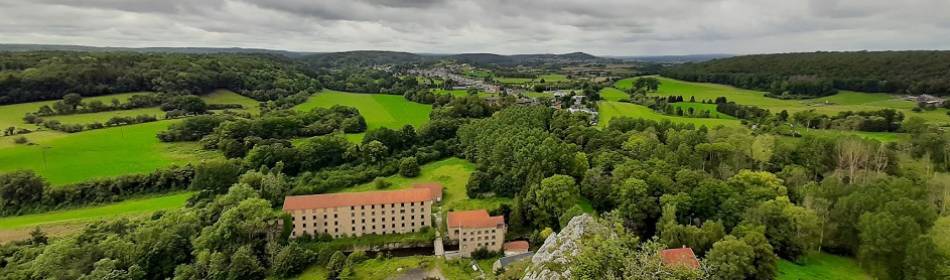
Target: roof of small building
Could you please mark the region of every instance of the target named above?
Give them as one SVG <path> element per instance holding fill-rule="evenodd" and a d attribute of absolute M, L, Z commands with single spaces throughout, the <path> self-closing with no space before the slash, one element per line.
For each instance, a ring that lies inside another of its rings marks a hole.
<path fill-rule="evenodd" d="M 439 199 L 442 197 L 443 193 L 443 186 L 439 183 L 418 183 L 413 185 L 413 188 L 425 188 L 429 189 L 434 199 Z"/>
<path fill-rule="evenodd" d="M 506 267 L 511 264 L 520 260 L 528 258 L 529 259 L 535 254 L 533 253 L 527 252 L 529 253 L 524 253 L 522 254 L 503 257 L 498 260 L 499 263 L 501 267 L 502 268 Z"/>
<path fill-rule="evenodd" d="M 417 202 L 433 200 L 432 188 L 411 188 L 402 190 L 340 193 L 308 195 L 288 196 L 284 199 L 283 210 L 317 209 L 324 208 L 332 208 L 344 206 L 353 206 L 379 204 L 385 204 L 411 202 Z"/>
<path fill-rule="evenodd" d="M 515 241 L 507 242 L 503 244 L 503 250 L 507 252 L 512 251 L 512 252 L 527 251 L 529 250 L 529 243 L 526 241 L 521 240 L 519 241 Z"/>
<path fill-rule="evenodd" d="M 673 249 L 668 249 L 661 251 L 661 256 L 664 264 L 672 266 L 675 265 L 681 265 L 686 266 L 692 268 L 699 268 L 700 264 L 694 253 L 692 249 L 688 247 L 681 248 Z"/>
<path fill-rule="evenodd" d="M 451 228 L 459 227 L 466 228 L 493 228 L 499 225 L 504 225 L 505 221 L 503 216 L 489 216 L 488 212 L 484 209 L 479 210 L 461 211 L 449 212 L 447 216 L 447 226 Z"/>

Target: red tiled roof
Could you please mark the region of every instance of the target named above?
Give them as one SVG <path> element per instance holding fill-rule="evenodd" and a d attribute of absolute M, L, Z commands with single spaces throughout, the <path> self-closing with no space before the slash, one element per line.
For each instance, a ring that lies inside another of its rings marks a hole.
<path fill-rule="evenodd" d="M 441 199 L 443 192 L 443 186 L 439 183 L 418 183 L 413 185 L 413 188 L 425 188 L 430 189 L 434 199 L 436 200 Z"/>
<path fill-rule="evenodd" d="M 529 250 L 529 243 L 526 241 L 510 241 L 512 242 L 507 242 L 503 244 L 503 250 L 505 251 L 524 252 Z"/>
<path fill-rule="evenodd" d="M 504 216 L 490 216 L 486 210 L 482 209 L 480 210 L 449 212 L 447 219 L 447 226 L 451 228 L 463 227 L 464 228 L 492 228 L 500 225 L 504 225 Z"/>
<path fill-rule="evenodd" d="M 339 193 L 310 195 L 288 196 L 284 200 L 283 211 L 293 210 L 310 209 L 331 208 L 345 206 L 352 206 L 378 204 L 387 204 L 396 203 L 428 201 L 434 199 L 430 188 L 413 188 L 408 189 L 389 191 L 380 191 Z"/>
<path fill-rule="evenodd" d="M 674 265 L 681 265 L 686 266 L 692 268 L 699 268 L 700 264 L 695 255 L 692 249 L 687 247 L 675 249 L 668 249 L 661 251 L 661 256 L 664 264 L 673 266 Z"/>

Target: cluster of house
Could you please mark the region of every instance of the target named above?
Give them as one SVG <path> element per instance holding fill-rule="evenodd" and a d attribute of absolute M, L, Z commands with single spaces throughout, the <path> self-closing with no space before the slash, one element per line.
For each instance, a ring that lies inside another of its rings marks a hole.
<path fill-rule="evenodd" d="M 334 237 L 356 237 L 369 234 L 381 235 L 419 232 L 428 227 L 439 227 L 433 223 L 432 206 L 441 201 L 443 189 L 439 183 L 415 184 L 412 188 L 397 190 L 286 196 L 282 210 L 291 215 L 292 226 L 291 237 L 326 235 Z M 476 250 L 483 248 L 493 251 L 501 251 L 505 245 L 505 236 L 507 228 L 503 216 L 490 216 L 485 209 L 468 211 L 448 212 L 446 226 L 448 238 L 459 243 L 459 255 L 469 257 Z"/>
<path fill-rule="evenodd" d="M 468 77 L 463 75 L 455 74 L 452 70 L 444 68 L 436 68 L 434 69 L 413 69 L 409 71 L 410 74 L 439 78 L 445 80 L 452 80 L 456 82 L 456 85 L 452 89 L 467 89 L 471 87 L 490 93 L 497 93 L 501 92 L 501 87 L 484 81 L 480 79 Z"/>
<path fill-rule="evenodd" d="M 913 96 L 909 95 L 904 98 L 907 100 L 912 101 L 920 104 L 938 107 L 944 105 L 942 104 L 946 101 L 942 98 L 927 94 L 922 94 L 917 96 Z"/>

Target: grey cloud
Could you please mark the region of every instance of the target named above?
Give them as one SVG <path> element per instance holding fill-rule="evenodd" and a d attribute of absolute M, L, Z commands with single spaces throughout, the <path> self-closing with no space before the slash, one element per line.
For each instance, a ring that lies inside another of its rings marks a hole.
<path fill-rule="evenodd" d="M 446 53 L 455 52 L 540 53 L 582 51 L 610 55 L 706 53 L 750 53 L 850 49 L 950 49 L 950 18 L 943 14 L 950 9 L 950 0 L 909 0 L 898 3 L 881 0 L 664 0 L 378 0 L 171 0 L 155 1 L 131 0 L 0 0 L 0 42 L 104 45 L 117 46 L 231 46 L 316 51 L 336 51 L 356 49 L 381 49 L 405 51 Z"/>

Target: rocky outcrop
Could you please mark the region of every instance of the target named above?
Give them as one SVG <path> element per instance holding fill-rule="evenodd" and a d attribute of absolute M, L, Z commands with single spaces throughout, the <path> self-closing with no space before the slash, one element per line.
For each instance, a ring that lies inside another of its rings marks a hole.
<path fill-rule="evenodd" d="M 579 243 L 585 231 L 594 221 L 590 215 L 586 214 L 574 217 L 559 233 L 551 234 L 531 259 L 532 263 L 526 271 L 526 273 L 522 280 L 561 280 L 570 279 L 570 272 L 567 268 L 567 264 L 570 258 L 578 253 Z"/>

